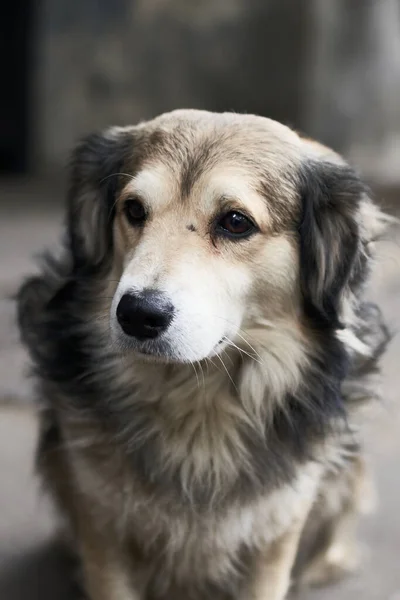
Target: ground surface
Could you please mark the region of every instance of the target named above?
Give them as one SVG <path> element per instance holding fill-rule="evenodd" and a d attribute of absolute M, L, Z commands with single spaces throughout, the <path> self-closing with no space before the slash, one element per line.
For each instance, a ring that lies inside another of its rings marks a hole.
<path fill-rule="evenodd" d="M 36 419 L 29 404 L 31 382 L 25 378 L 26 358 L 19 344 L 14 322 L 13 302 L 8 299 L 14 292 L 22 276 L 32 270 L 31 256 L 43 247 L 56 241 L 61 219 L 57 194 L 54 202 L 47 186 L 9 183 L 2 186 L 0 209 L 0 521 L 0 600 L 73 600 L 67 571 L 57 548 L 52 542 L 54 523 L 51 509 L 34 476 L 32 466 L 36 435 Z M 365 547 L 365 560 L 361 572 L 332 588 L 310 592 L 301 596 L 301 600 L 400 600 L 400 333 L 392 342 L 384 364 L 385 403 L 375 419 L 373 431 L 368 434 L 371 459 L 375 467 L 380 498 L 377 514 L 365 519 L 360 528 L 360 536 Z M 395 241 L 381 243 L 379 252 L 380 258 L 371 288 L 371 295 L 378 299 L 393 330 L 400 329 L 400 236 L 398 231 Z"/>

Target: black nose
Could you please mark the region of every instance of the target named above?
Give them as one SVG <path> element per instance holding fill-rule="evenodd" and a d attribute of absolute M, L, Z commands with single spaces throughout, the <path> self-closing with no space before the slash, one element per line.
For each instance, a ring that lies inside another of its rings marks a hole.
<path fill-rule="evenodd" d="M 174 312 L 174 306 L 167 300 L 163 294 L 155 290 L 146 290 L 140 293 L 131 293 L 123 295 L 117 307 L 116 312 L 118 321 L 123 331 L 128 335 L 133 336 L 141 340 L 155 338 L 161 333 L 167 329 L 172 320 Z"/>

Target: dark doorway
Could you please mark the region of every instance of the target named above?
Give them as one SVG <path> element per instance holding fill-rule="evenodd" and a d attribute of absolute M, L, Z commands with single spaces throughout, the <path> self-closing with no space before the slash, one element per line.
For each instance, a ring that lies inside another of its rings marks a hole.
<path fill-rule="evenodd" d="M 4 0 L 1 4 L 0 33 L 0 63 L 1 83 L 0 106 L 0 168 L 2 173 L 25 173 L 29 168 L 29 144 L 31 129 L 30 119 L 32 99 L 31 88 L 33 57 L 32 39 L 33 29 L 33 0 Z"/>

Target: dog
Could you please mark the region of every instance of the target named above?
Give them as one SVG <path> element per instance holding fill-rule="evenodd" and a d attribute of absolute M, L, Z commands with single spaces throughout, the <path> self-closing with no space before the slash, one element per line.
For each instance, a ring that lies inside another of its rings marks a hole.
<path fill-rule="evenodd" d="M 366 289 L 376 241 L 384 232 L 388 219 L 375 204 L 358 175 L 337 153 L 272 120 L 257 116 L 178 109 L 136 126 L 112 128 L 84 139 L 73 152 L 64 241 L 59 252 L 46 254 L 40 273 L 25 281 L 18 294 L 19 325 L 34 366 L 41 423 L 37 466 L 65 521 L 82 568 L 85 593 L 92 600 L 284 600 L 293 584 L 320 584 L 355 567 L 354 522 L 366 508 L 370 486 L 360 438 L 365 405 L 380 395 L 372 377 L 379 374 L 379 360 L 390 337 L 378 307 L 366 301 Z"/>

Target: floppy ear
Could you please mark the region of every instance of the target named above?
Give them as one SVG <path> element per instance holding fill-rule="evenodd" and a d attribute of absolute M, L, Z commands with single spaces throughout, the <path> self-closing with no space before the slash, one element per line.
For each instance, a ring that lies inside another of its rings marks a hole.
<path fill-rule="evenodd" d="M 74 262 L 74 270 L 88 267 L 99 267 L 110 254 L 112 247 L 112 226 L 116 195 L 119 179 L 118 175 L 129 157 L 133 150 L 133 130 L 114 128 L 102 134 L 93 134 L 83 140 L 76 148 L 72 155 L 70 171 L 70 186 L 68 198 L 68 213 L 67 230 L 69 243 Z"/>
<path fill-rule="evenodd" d="M 354 171 L 346 165 L 314 161 L 304 165 L 301 172 L 301 188 L 302 216 L 299 228 L 300 238 L 300 265 L 301 287 L 306 315 L 319 327 L 342 327 L 339 316 L 341 300 L 345 289 L 357 270 L 357 276 L 362 264 L 362 251 L 359 227 L 359 207 L 366 190 Z"/>

